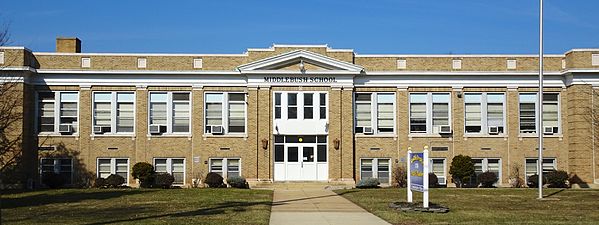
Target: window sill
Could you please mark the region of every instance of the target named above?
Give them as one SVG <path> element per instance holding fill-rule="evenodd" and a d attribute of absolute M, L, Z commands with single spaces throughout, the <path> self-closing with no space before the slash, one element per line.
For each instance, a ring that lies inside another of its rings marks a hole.
<path fill-rule="evenodd" d="M 89 136 L 93 138 L 104 137 L 129 137 L 134 138 L 135 136 L 135 134 L 133 133 L 130 133 L 126 134 L 92 134 Z"/>
<path fill-rule="evenodd" d="M 517 136 L 520 138 L 538 138 L 538 135 L 533 133 L 523 134 L 521 133 Z M 546 135 L 544 133 L 543 138 L 563 138 L 563 134 Z"/>
<path fill-rule="evenodd" d="M 246 134 L 229 134 L 217 135 L 207 134 L 203 134 L 203 137 L 206 138 L 246 138 L 249 136 Z"/>
<path fill-rule="evenodd" d="M 440 134 L 436 134 L 418 133 L 408 134 L 409 139 L 410 138 L 450 138 L 454 135 L 452 134 L 446 134 L 442 135 Z"/>
<path fill-rule="evenodd" d="M 467 138 L 506 138 L 509 136 L 506 134 L 491 135 L 489 134 L 466 134 L 462 137 Z"/>
<path fill-rule="evenodd" d="M 69 134 L 53 133 L 38 133 L 38 137 L 72 137 L 76 138 L 79 137 L 79 133 Z"/>
<path fill-rule="evenodd" d="M 163 134 L 157 135 L 147 134 L 147 137 L 150 138 L 160 138 L 177 137 L 182 137 L 191 138 L 192 136 L 191 134 L 187 133 L 175 134 L 177 133 L 172 133 L 170 134 Z"/>
<path fill-rule="evenodd" d="M 369 135 L 361 134 L 357 133 L 359 134 L 355 134 L 355 138 L 397 138 L 397 135 L 395 134 L 375 134 Z"/>

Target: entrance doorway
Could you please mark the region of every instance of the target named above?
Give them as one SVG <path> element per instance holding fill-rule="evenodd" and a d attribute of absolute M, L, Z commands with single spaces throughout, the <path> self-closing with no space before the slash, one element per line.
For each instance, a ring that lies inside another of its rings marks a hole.
<path fill-rule="evenodd" d="M 290 135 L 288 136 L 275 136 L 274 167 L 274 177 L 275 181 L 324 181 L 328 180 L 328 164 L 326 135 L 318 136 L 313 135 L 309 136 L 300 136 Z"/>

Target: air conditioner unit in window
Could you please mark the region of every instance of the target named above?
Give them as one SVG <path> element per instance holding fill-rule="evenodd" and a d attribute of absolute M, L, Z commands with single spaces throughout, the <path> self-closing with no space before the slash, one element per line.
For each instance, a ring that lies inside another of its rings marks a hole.
<path fill-rule="evenodd" d="M 499 133 L 499 129 L 498 126 L 489 126 L 488 129 L 488 133 L 491 134 L 497 134 Z"/>
<path fill-rule="evenodd" d="M 159 134 L 163 133 L 166 127 L 167 126 L 161 125 L 150 125 L 149 128 L 149 133 L 152 134 Z"/>
<path fill-rule="evenodd" d="M 214 134 L 223 134 L 224 132 L 223 126 L 211 126 L 211 133 Z"/>
<path fill-rule="evenodd" d="M 554 134 L 555 132 L 554 133 L 554 128 L 555 128 L 557 127 L 546 126 L 544 127 L 543 128 L 543 133 L 546 134 Z"/>
<path fill-rule="evenodd" d="M 94 126 L 93 129 L 93 133 L 96 134 L 101 134 L 107 132 L 109 132 L 110 127 L 102 126 Z"/>
<path fill-rule="evenodd" d="M 446 184 L 445 177 L 438 177 L 438 184 L 443 185 L 445 185 Z"/>
<path fill-rule="evenodd" d="M 58 128 L 59 133 L 72 133 L 73 129 L 72 131 L 72 125 L 70 124 L 60 124 Z"/>
<path fill-rule="evenodd" d="M 373 134 L 373 130 L 372 127 L 363 127 L 363 134 Z"/>
<path fill-rule="evenodd" d="M 439 134 L 451 134 L 451 126 L 449 125 L 443 125 L 439 126 Z"/>

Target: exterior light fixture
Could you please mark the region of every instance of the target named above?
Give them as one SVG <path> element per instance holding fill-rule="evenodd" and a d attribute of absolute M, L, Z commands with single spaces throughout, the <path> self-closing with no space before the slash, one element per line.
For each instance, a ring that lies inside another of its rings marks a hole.
<path fill-rule="evenodd" d="M 334 147 L 337 151 L 339 149 L 340 141 L 338 138 L 335 138 L 333 142 Z"/>

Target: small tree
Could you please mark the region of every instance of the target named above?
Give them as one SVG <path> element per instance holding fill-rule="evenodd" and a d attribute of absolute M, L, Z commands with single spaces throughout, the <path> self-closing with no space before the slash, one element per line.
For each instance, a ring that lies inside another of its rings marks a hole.
<path fill-rule="evenodd" d="M 509 178 L 511 187 L 518 188 L 520 188 L 525 186 L 525 182 L 524 181 L 521 177 L 521 165 L 517 163 L 514 163 L 511 168 L 511 174 Z"/>
<path fill-rule="evenodd" d="M 140 185 L 140 187 L 149 187 L 153 184 L 154 167 L 150 164 L 146 162 L 138 162 L 133 166 L 132 171 L 132 175 L 135 179 L 139 179 Z"/>
<path fill-rule="evenodd" d="M 452 160 L 449 173 L 452 175 L 453 180 L 460 188 L 463 187 L 464 182 L 469 181 L 470 177 L 472 177 L 475 173 L 474 168 L 474 164 L 472 161 L 471 157 L 462 155 L 456 155 Z"/>
<path fill-rule="evenodd" d="M 405 166 L 406 165 L 399 165 L 393 169 L 393 183 L 397 185 L 397 187 L 402 188 L 408 187 L 407 186 L 407 170 Z"/>

